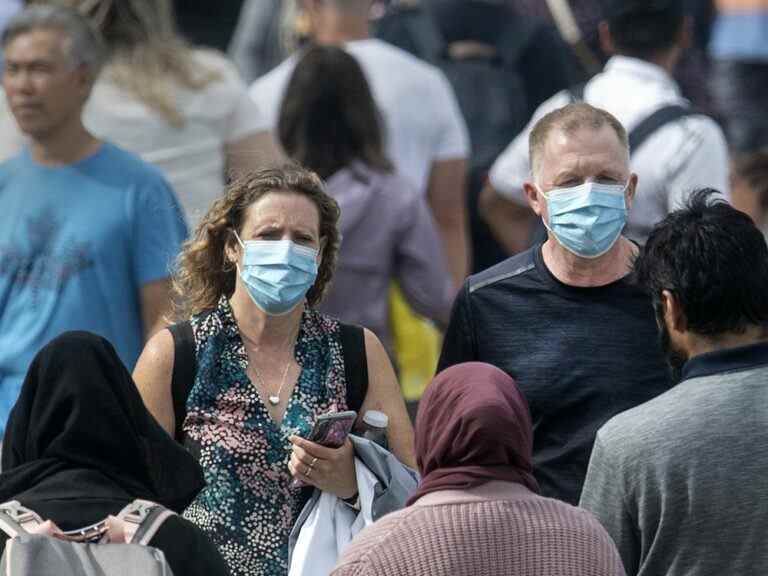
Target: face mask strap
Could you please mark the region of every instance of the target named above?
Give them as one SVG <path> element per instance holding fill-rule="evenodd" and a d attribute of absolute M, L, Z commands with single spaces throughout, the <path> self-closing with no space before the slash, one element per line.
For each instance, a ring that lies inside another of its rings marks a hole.
<path fill-rule="evenodd" d="M 245 245 L 244 244 L 240 238 L 236 230 L 234 228 L 232 231 L 241 247 L 244 249 L 245 249 Z"/>

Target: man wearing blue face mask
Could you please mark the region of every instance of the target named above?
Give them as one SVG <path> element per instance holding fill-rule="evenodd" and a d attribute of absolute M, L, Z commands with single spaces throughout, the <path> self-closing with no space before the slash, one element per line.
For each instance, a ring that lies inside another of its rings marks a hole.
<path fill-rule="evenodd" d="M 612 416 L 655 397 L 669 387 L 670 378 L 658 343 L 656 322 L 648 296 L 636 285 L 630 269 L 639 248 L 622 235 L 637 186 L 637 176 L 630 171 L 627 133 L 620 123 L 609 113 L 583 103 L 566 106 L 543 117 L 534 128 L 529 141 L 533 180 L 524 185 L 529 204 L 548 229 L 547 241 L 467 280 L 456 301 L 438 369 L 470 360 L 494 364 L 514 377 L 529 402 L 534 424 L 534 471 L 544 495 L 577 503 L 597 429 Z"/>

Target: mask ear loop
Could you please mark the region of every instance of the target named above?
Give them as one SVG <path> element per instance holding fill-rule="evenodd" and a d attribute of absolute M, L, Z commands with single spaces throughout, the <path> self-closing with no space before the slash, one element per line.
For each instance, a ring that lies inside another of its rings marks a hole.
<path fill-rule="evenodd" d="M 239 264 L 236 259 L 233 263 L 231 260 L 227 259 L 228 266 L 225 271 L 232 270 L 232 263 L 233 265 L 239 276 L 240 272 Z M 233 233 L 236 239 L 245 252 L 245 246 L 235 229 L 232 229 L 232 233 Z"/>

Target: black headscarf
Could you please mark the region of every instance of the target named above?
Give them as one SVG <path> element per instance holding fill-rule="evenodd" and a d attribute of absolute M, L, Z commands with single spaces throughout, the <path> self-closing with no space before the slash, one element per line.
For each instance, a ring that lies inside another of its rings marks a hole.
<path fill-rule="evenodd" d="M 131 377 L 109 342 L 102 338 L 85 332 L 69 332 L 55 339 L 39 352 L 30 366 L 18 400 L 10 416 L 3 443 L 2 460 L 3 473 L 0 477 L 0 502 L 16 499 L 45 518 L 54 520 L 63 529 L 71 529 L 92 523 L 117 512 L 133 499 L 140 498 L 157 502 L 175 511 L 184 509 L 204 485 L 201 470 L 192 457 L 165 432 L 146 409 Z"/>

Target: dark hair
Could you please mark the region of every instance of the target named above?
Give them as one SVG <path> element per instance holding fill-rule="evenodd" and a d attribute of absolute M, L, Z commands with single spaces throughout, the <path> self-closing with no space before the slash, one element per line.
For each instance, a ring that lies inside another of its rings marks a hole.
<path fill-rule="evenodd" d="M 742 332 L 750 326 L 768 325 L 768 247 L 762 234 L 748 216 L 721 200 L 711 201 L 712 194 L 720 194 L 711 188 L 695 191 L 684 208 L 671 213 L 655 227 L 635 263 L 638 282 L 648 290 L 657 306 L 663 290 L 669 290 L 677 299 L 685 316 L 689 331 L 704 336 L 714 337 L 725 333 Z"/>
<path fill-rule="evenodd" d="M 283 148 L 292 159 L 326 178 L 358 159 L 373 168 L 388 171 L 393 168 L 385 153 L 380 117 L 363 72 L 356 60 L 340 48 L 314 46 L 307 50 L 296 67 L 285 93 L 278 123 L 278 135 Z"/>
<path fill-rule="evenodd" d="M 607 22 L 616 51 L 622 55 L 648 59 L 671 48 L 678 39 L 686 16 L 682 0 L 618 0 L 623 7 L 607 13 Z"/>

